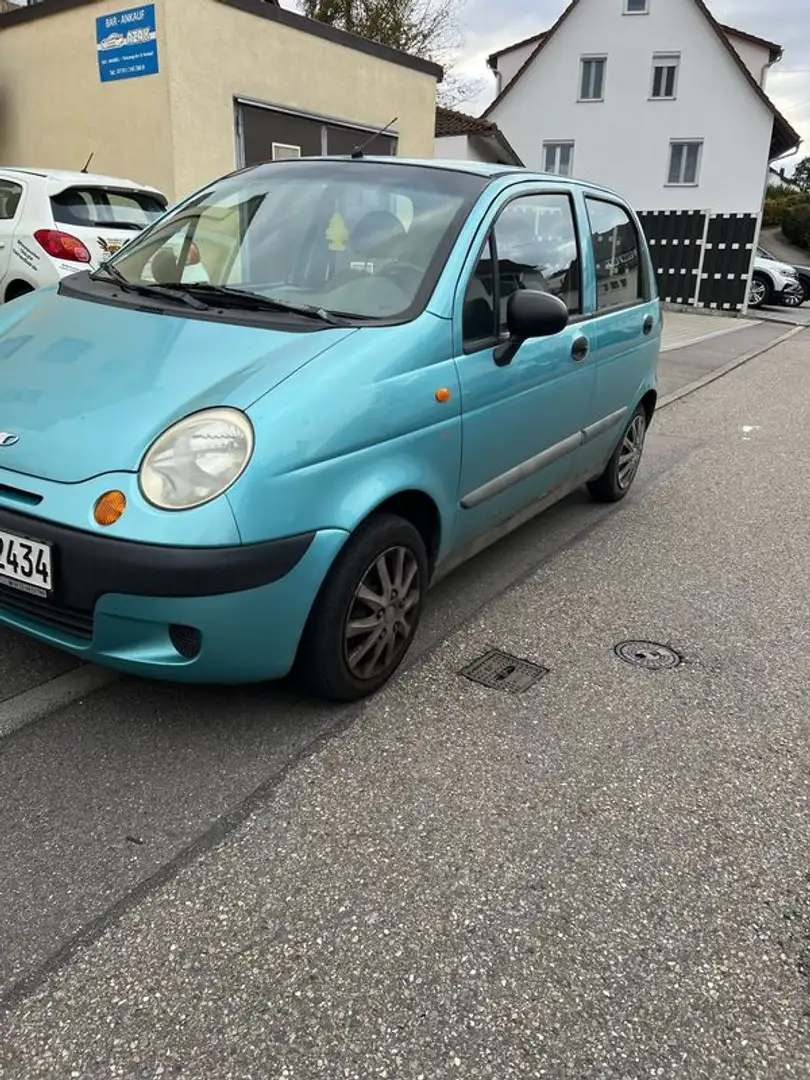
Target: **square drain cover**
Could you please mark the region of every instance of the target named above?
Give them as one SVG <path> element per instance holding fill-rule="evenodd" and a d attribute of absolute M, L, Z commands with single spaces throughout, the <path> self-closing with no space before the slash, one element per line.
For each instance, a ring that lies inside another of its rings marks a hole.
<path fill-rule="evenodd" d="M 483 686 L 511 693 L 521 693 L 526 691 L 548 673 L 549 669 L 528 661 L 519 659 L 495 648 L 460 670 L 459 674 Z"/>

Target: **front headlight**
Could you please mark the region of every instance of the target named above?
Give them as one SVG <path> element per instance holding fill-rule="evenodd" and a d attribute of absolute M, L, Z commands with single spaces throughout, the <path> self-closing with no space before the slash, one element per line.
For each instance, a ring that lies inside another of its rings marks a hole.
<path fill-rule="evenodd" d="M 253 427 L 246 415 L 235 409 L 222 407 L 205 410 L 187 417 L 176 423 L 155 440 L 143 459 L 139 475 L 141 491 L 148 502 L 162 510 L 186 510 L 206 503 L 222 494 L 240 477 L 250 460 L 254 445 Z"/>

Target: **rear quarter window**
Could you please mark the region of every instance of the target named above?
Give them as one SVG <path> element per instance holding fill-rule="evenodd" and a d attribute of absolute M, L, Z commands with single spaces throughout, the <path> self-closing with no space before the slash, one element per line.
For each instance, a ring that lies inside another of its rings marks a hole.
<path fill-rule="evenodd" d="M 146 192 L 90 187 L 71 187 L 51 197 L 51 204 L 54 220 L 58 225 L 98 228 L 115 228 L 141 230 L 151 223 L 165 211 L 166 203 L 156 195 Z"/>
<path fill-rule="evenodd" d="M 23 189 L 21 185 L 12 181 L 0 178 L 0 220 L 12 220 L 16 215 L 23 193 Z"/>

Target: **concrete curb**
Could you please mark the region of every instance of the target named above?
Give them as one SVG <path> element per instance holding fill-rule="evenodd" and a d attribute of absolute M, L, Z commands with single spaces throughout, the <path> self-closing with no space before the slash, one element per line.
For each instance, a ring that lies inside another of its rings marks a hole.
<path fill-rule="evenodd" d="M 92 693 L 116 680 L 119 675 L 114 671 L 88 664 L 79 667 L 0 703 L 0 739 L 65 708 L 76 700 Z"/>
<path fill-rule="evenodd" d="M 795 326 L 773 341 L 729 362 L 686 385 L 662 397 L 657 404 L 657 410 L 664 408 L 708 385 L 746 363 L 766 353 L 796 335 L 808 328 L 800 326 Z"/>

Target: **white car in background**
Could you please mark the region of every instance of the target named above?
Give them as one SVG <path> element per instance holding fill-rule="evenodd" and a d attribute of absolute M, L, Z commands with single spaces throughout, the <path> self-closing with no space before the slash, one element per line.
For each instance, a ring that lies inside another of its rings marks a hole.
<path fill-rule="evenodd" d="M 63 278 L 84 269 L 93 269 L 166 211 L 167 199 L 159 190 L 124 179 L 78 172 L 0 167 L 0 304 L 41 287 L 55 285 Z"/>
<path fill-rule="evenodd" d="M 754 268 L 749 287 L 748 307 L 755 309 L 768 305 L 775 305 L 791 307 L 801 306 L 805 299 L 805 293 L 797 271 L 794 267 L 776 259 L 759 246 L 755 252 Z"/>

